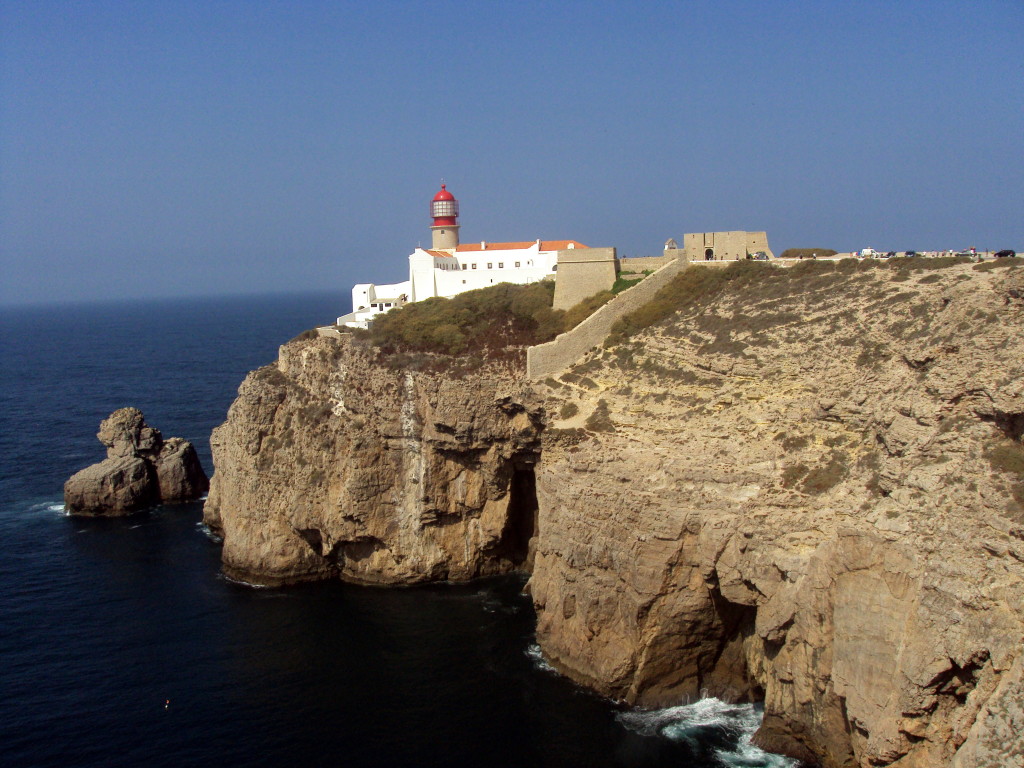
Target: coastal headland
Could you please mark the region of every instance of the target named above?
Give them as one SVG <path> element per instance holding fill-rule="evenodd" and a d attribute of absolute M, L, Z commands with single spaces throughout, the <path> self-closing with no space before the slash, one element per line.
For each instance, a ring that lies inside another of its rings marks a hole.
<path fill-rule="evenodd" d="M 326 578 L 399 585 L 526 570 L 543 654 L 563 673 L 609 697 L 644 706 L 682 703 L 708 694 L 732 701 L 764 701 L 765 719 L 755 741 L 765 748 L 824 766 L 973 767 L 1012 765 L 1024 749 L 1024 273 L 1010 260 L 977 264 L 935 259 L 863 260 L 808 261 L 785 269 L 747 261 L 717 270 L 682 268 L 644 307 L 618 319 L 606 340 L 554 375 L 528 380 L 523 349 L 463 349 L 457 355 L 389 348 L 357 333 L 307 334 L 282 346 L 277 362 L 250 374 L 212 442 L 215 469 L 204 519 L 224 539 L 223 568 L 234 579 L 271 585 Z"/>

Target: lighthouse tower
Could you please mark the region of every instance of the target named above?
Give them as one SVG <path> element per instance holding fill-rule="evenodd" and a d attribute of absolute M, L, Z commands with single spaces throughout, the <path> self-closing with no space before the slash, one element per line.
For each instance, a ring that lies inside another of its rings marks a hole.
<path fill-rule="evenodd" d="M 451 193 L 446 190 L 446 185 L 442 184 L 441 189 L 431 201 L 430 214 L 433 219 L 432 231 L 432 248 L 436 250 L 447 249 L 455 249 L 459 244 L 459 226 L 457 222 L 458 212 L 458 202 Z"/>

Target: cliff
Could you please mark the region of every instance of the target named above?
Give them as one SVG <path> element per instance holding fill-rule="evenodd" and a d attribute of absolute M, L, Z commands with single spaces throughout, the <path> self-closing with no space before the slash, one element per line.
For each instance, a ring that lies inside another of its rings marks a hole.
<path fill-rule="evenodd" d="M 542 412 L 537 401 L 505 364 L 484 365 L 458 379 L 444 373 L 415 372 L 391 365 L 374 350 L 343 337 L 295 341 L 282 347 L 278 362 L 247 376 L 225 422 L 211 437 L 216 470 L 204 512 L 205 522 L 224 539 L 223 568 L 233 578 L 260 584 L 277 584 L 336 576 L 365 583 L 404 584 L 430 580 L 465 580 L 526 567 L 536 512 L 532 468 L 539 454 Z"/>
<path fill-rule="evenodd" d="M 929 262 L 871 267 L 851 261 L 778 270 L 740 266 L 724 284 L 685 301 L 668 319 L 542 383 L 526 385 L 514 367 L 483 369 L 462 377 L 399 368 L 375 351 L 347 340 L 317 339 L 286 344 L 276 365 L 250 375 L 213 443 L 216 470 L 205 515 L 225 537 L 224 569 L 241 579 L 271 583 L 332 575 L 379 584 L 466 578 L 518 568 L 529 570 L 541 647 L 559 670 L 607 695 L 644 706 L 672 703 L 706 694 L 766 702 L 760 745 L 827 766 L 1003 766 L 1024 753 L 1024 448 L 1024 270 L 957 265 L 933 270 Z"/>

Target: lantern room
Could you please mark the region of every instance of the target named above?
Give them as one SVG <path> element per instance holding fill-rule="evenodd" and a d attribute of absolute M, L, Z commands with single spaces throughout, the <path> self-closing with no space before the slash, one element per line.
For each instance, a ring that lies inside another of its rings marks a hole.
<path fill-rule="evenodd" d="M 450 192 L 446 190 L 446 185 L 442 184 L 441 189 L 434 197 L 431 203 L 430 215 L 434 220 L 434 226 L 451 225 L 455 225 L 458 214 L 458 202 Z"/>

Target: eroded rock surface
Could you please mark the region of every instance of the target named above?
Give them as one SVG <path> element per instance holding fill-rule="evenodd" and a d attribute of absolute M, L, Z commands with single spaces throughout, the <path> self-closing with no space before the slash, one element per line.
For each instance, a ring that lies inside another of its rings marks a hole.
<path fill-rule="evenodd" d="M 1024 726 L 1022 675 L 1024 631 L 1024 280 L 1016 269 L 866 270 L 851 262 L 837 272 L 817 274 L 813 265 L 784 278 L 769 273 L 710 302 L 696 302 L 669 321 L 544 383 L 524 384 L 518 368 L 490 367 L 462 377 L 392 368 L 376 352 L 344 339 L 312 339 L 286 344 L 277 363 L 250 375 L 213 443 L 216 471 L 204 517 L 224 538 L 224 570 L 238 578 L 268 584 L 334 576 L 377 584 L 465 578 L 529 568 L 541 647 L 559 670 L 607 695 L 644 706 L 677 703 L 705 694 L 764 701 L 766 717 L 756 740 L 768 748 L 832 767 L 961 768 L 1020 764 Z"/>
<path fill-rule="evenodd" d="M 158 503 L 175 503 L 199 499 L 208 487 L 208 481 L 192 444 L 180 438 L 171 438 L 165 442 L 160 432 L 146 424 L 142 412 L 134 408 L 121 408 L 101 423 L 97 437 L 107 450 L 107 458 L 76 473 L 64 485 L 65 506 L 72 515 L 124 515 Z"/>
<path fill-rule="evenodd" d="M 273 584 L 337 576 L 353 581 L 400 584 L 431 580 L 463 580 L 525 567 L 537 512 L 531 472 L 538 455 L 541 411 L 529 392 L 506 367 L 492 366 L 458 379 L 439 373 L 415 373 L 385 365 L 376 353 L 347 339 L 315 338 L 282 346 L 278 363 L 250 374 L 242 385 L 225 423 L 211 437 L 216 469 L 204 515 L 209 526 L 224 537 L 224 571 L 242 581 Z"/>
<path fill-rule="evenodd" d="M 697 307 L 629 344 L 595 355 L 547 387 L 549 421 L 538 471 L 539 535 L 531 587 L 538 610 L 538 642 L 559 668 L 609 696 L 656 706 L 706 694 L 765 700 L 766 718 L 756 741 L 766 748 L 830 766 L 1019 766 L 1024 749 L 1021 672 L 1024 628 L 1024 456 L 1020 440 L 1024 400 L 1024 302 L 1020 301 L 1021 270 L 979 272 L 966 265 L 942 270 L 894 273 L 882 269 L 806 277 L 795 293 L 770 282 L 726 294 L 712 305 Z"/>

